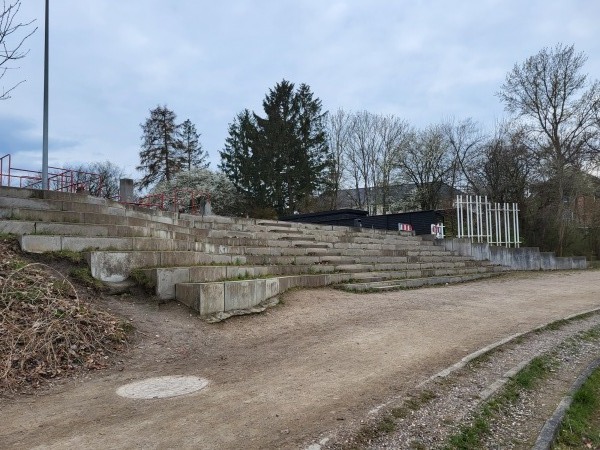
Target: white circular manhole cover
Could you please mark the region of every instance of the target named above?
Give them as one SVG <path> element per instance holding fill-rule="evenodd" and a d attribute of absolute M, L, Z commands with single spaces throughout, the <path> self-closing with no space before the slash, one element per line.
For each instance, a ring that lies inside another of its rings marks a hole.
<path fill-rule="evenodd" d="M 193 376 L 164 376 L 160 377 L 150 378 L 122 386 L 116 391 L 119 396 L 136 399 L 144 399 L 165 398 L 183 395 L 198 391 L 204 388 L 208 385 L 208 380 Z"/>

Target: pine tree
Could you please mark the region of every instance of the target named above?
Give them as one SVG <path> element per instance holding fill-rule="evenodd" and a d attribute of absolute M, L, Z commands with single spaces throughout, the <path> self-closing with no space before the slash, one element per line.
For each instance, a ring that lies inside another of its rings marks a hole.
<path fill-rule="evenodd" d="M 220 167 L 233 182 L 241 193 L 245 194 L 250 202 L 259 207 L 272 207 L 280 215 L 293 213 L 301 209 L 301 205 L 311 196 L 322 191 L 326 184 L 326 173 L 331 157 L 327 144 L 324 128 L 324 118 L 327 113 L 321 113 L 321 100 L 314 99 L 309 87 L 303 83 L 296 92 L 293 83 L 284 80 L 270 89 L 263 102 L 265 118 L 246 110 L 238 115 L 230 127 L 224 150 L 220 152 L 221 158 Z"/>
<path fill-rule="evenodd" d="M 193 168 L 199 168 L 206 169 L 209 165 L 207 153 L 202 150 L 202 146 L 199 140 L 200 135 L 197 131 L 195 126 L 188 118 L 180 126 L 180 137 L 181 149 L 187 171 L 189 171 Z"/>
<path fill-rule="evenodd" d="M 166 105 L 157 107 L 150 111 L 150 116 L 145 123 L 140 125 L 143 131 L 140 155 L 140 164 L 136 169 L 146 173 L 137 185 L 141 188 L 145 188 L 163 180 L 169 181 L 183 166 L 185 162 L 181 147 L 181 142 L 179 137 L 180 125 L 175 124 L 176 116 L 174 112 L 168 109 Z"/>

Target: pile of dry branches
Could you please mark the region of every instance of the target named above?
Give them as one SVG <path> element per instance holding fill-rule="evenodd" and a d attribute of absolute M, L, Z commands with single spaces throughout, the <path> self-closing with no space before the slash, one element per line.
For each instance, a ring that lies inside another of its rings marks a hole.
<path fill-rule="evenodd" d="M 23 385 L 36 386 L 44 379 L 58 377 L 77 370 L 101 368 L 108 364 L 110 354 L 123 348 L 126 344 L 126 323 L 107 313 L 100 311 L 79 299 L 76 289 L 64 276 L 47 265 L 35 263 L 25 265 L 17 256 L 10 243 L 2 240 L 0 247 L 3 257 L 0 263 L 0 390 L 13 389 Z"/>

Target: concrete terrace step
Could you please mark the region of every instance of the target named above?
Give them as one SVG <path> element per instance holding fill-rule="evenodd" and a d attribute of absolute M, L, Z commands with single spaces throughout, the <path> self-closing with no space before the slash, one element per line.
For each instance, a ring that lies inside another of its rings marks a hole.
<path fill-rule="evenodd" d="M 59 251 L 72 251 L 77 252 L 95 250 L 114 250 L 137 251 L 199 251 L 206 252 L 203 244 L 190 241 L 170 239 L 164 239 L 149 237 L 90 237 L 74 236 L 52 235 L 23 235 L 18 238 L 22 251 L 34 253 L 39 253 Z"/>
<path fill-rule="evenodd" d="M 158 267 L 139 269 L 154 289 L 155 295 L 161 299 L 166 300 L 175 298 L 175 285 L 179 283 L 200 282 L 209 282 L 263 277 L 267 276 L 300 275 L 343 273 L 349 274 L 352 279 L 368 279 L 372 281 L 394 278 L 402 278 L 441 275 L 474 273 L 499 270 L 496 266 L 482 265 L 467 265 L 463 262 L 444 262 L 446 263 L 402 264 L 387 264 L 323 265 L 319 264 L 307 265 L 284 265 L 254 266 L 238 265 L 230 266 L 224 265 L 220 266 Z"/>
<path fill-rule="evenodd" d="M 353 280 L 353 274 L 345 273 L 336 273 L 332 274 L 311 274 L 280 276 L 247 280 L 230 280 L 213 282 L 195 283 L 182 282 L 175 285 L 175 296 L 178 301 L 199 312 L 201 316 L 209 316 L 227 311 L 246 310 L 255 306 L 292 288 L 301 287 L 307 288 L 341 284 Z M 448 275 L 434 275 L 423 277 L 418 274 L 416 278 L 407 277 L 403 279 L 384 282 L 366 283 L 357 283 L 341 285 L 342 288 L 353 291 L 380 290 L 387 290 L 438 284 L 463 282 L 496 275 L 500 272 L 483 271 L 479 272 Z"/>
<path fill-rule="evenodd" d="M 202 317 L 226 311 L 243 310 L 255 306 L 268 299 L 283 293 L 291 288 L 300 287 L 319 287 L 343 282 L 349 279 L 350 274 L 310 274 L 308 275 L 300 275 L 278 276 L 260 279 L 201 283 L 180 283 L 176 285 L 176 299 L 182 303 L 199 312 Z"/>
<path fill-rule="evenodd" d="M 91 251 L 86 253 L 86 258 L 93 277 L 101 281 L 118 282 L 126 280 L 130 275 L 132 270 L 141 268 L 191 266 L 211 264 L 237 265 L 246 263 L 246 258 L 242 256 L 217 254 L 193 251 Z"/>
<path fill-rule="evenodd" d="M 386 291 L 435 285 L 455 283 L 470 281 L 497 276 L 505 272 L 503 271 L 487 271 L 485 272 L 480 272 L 457 275 L 437 275 L 415 278 L 409 278 L 402 280 L 378 281 L 359 283 L 349 283 L 338 286 L 346 291 L 358 292 Z"/>

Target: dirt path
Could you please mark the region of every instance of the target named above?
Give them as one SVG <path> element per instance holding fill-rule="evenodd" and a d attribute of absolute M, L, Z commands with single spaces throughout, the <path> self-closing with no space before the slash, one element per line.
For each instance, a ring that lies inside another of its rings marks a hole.
<path fill-rule="evenodd" d="M 390 396 L 409 391 L 420 382 L 468 354 L 502 338 L 578 312 L 600 307 L 600 271 L 540 274 L 521 274 L 468 284 L 380 294 L 355 295 L 329 289 L 292 292 L 285 297 L 285 304 L 259 315 L 236 318 L 214 325 L 206 324 L 175 303 L 159 307 L 114 300 L 109 304 L 114 311 L 132 318 L 142 337 L 120 368 L 62 384 L 38 396 L 1 401 L 0 448 L 302 448 L 346 423 L 357 421 Z M 209 387 L 195 394 L 167 399 L 133 400 L 116 396 L 116 389 L 126 383 L 155 375 L 198 375 L 210 380 Z"/>

